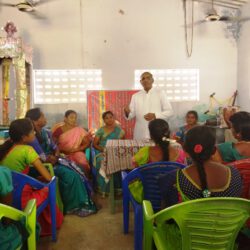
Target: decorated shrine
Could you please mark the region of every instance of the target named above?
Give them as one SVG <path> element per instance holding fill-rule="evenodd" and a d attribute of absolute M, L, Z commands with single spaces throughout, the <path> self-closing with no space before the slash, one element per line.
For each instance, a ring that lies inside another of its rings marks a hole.
<path fill-rule="evenodd" d="M 15 37 L 14 35 L 17 31 L 16 27 L 13 22 L 10 21 L 6 23 L 3 29 L 7 35 L 0 37 L 0 73 L 2 82 L 1 87 L 2 88 L 1 95 L 2 104 L 1 105 L 1 125 L 9 125 L 10 121 L 10 117 L 14 118 L 23 118 L 26 112 L 30 107 L 30 92 L 31 82 L 32 54 L 32 48 L 24 45 L 20 37 Z M 9 108 L 14 105 L 16 107 L 13 109 Z M 11 112 L 15 112 L 15 114 L 11 114 Z M 9 97 L 13 95 L 13 98 Z M 15 77 L 10 77 L 13 75 Z"/>

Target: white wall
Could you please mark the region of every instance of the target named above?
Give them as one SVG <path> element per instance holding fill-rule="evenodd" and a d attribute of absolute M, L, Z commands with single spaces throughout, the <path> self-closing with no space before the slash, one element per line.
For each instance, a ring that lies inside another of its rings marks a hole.
<path fill-rule="evenodd" d="M 182 0 L 82 0 L 54 0 L 38 7 L 39 11 L 47 15 L 47 21 L 33 19 L 26 13 L 22 13 L 14 8 L 1 7 L 0 23 L 2 27 L 10 18 L 17 25 L 19 32 L 24 38 L 25 42 L 32 45 L 34 49 L 34 68 L 48 69 L 81 68 L 99 68 L 103 70 L 103 84 L 105 89 L 129 89 L 133 87 L 134 70 L 142 68 L 200 68 L 200 102 L 208 104 L 209 95 L 215 91 L 218 99 L 223 99 L 231 95 L 236 90 L 237 74 L 237 47 L 232 41 L 225 38 L 224 27 L 222 23 L 209 23 L 200 25 L 194 29 L 194 39 L 193 54 L 191 58 L 187 58 L 185 50 L 184 30 L 183 26 L 184 20 Z M 175 110 L 179 113 L 184 112 L 196 104 L 192 103 L 174 104 Z M 195 21 L 204 17 L 204 9 L 195 4 Z M 124 14 L 118 11 L 122 10 Z"/>
<path fill-rule="evenodd" d="M 243 23 L 241 30 L 240 37 L 238 44 L 238 88 L 239 94 L 238 99 L 238 103 L 241 107 L 242 110 L 250 111 L 250 52 L 249 48 L 250 40 L 250 21 Z M 246 5 L 245 5 L 243 9 L 242 10 L 242 16 L 246 16 L 250 17 L 250 3 Z"/>

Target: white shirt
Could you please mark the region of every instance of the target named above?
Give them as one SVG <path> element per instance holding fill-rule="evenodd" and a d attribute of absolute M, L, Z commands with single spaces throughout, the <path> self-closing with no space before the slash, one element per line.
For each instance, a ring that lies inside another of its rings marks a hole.
<path fill-rule="evenodd" d="M 146 139 L 150 138 L 149 133 L 148 124 L 149 122 L 145 120 L 144 115 L 148 113 L 155 113 L 156 118 L 160 118 L 165 120 L 173 114 L 172 107 L 167 99 L 165 91 L 161 91 L 155 88 L 151 88 L 148 93 L 144 90 L 139 91 L 133 95 L 129 107 L 130 111 L 129 115 L 127 119 L 129 120 L 135 117 L 136 119 L 135 127 L 134 132 L 134 139 Z"/>

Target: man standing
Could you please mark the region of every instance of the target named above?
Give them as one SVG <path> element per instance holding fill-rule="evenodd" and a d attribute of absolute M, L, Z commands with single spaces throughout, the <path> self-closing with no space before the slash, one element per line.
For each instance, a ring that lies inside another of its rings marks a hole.
<path fill-rule="evenodd" d="M 124 113 L 128 120 L 129 120 L 135 117 L 136 121 L 134 132 L 134 139 L 146 139 L 150 138 L 149 133 L 148 126 L 148 122 L 154 119 L 158 118 L 165 119 L 172 115 L 173 111 L 171 106 L 167 99 L 165 92 L 159 90 L 152 87 L 154 80 L 152 74 L 148 72 L 144 72 L 141 76 L 141 80 L 140 81 L 144 89 L 140 91 L 133 95 L 130 104 L 124 108 Z"/>

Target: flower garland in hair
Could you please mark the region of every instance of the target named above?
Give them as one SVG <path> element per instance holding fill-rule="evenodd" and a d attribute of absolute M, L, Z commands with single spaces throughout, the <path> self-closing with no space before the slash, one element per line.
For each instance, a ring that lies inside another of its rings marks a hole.
<path fill-rule="evenodd" d="M 165 136 L 163 136 L 162 139 L 163 142 L 176 142 L 176 140 L 171 139 Z"/>
<path fill-rule="evenodd" d="M 202 152 L 203 148 L 204 147 L 200 144 L 196 144 L 193 149 L 196 154 L 200 154 Z"/>

